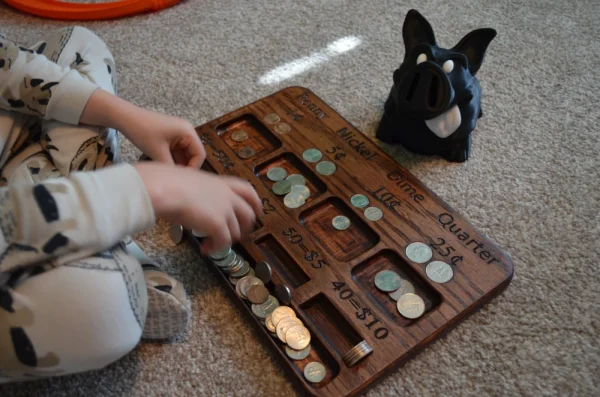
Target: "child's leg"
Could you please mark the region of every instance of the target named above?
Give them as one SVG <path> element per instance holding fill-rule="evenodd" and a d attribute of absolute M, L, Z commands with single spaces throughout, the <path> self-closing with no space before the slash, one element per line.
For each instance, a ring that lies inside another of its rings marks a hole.
<path fill-rule="evenodd" d="M 147 310 L 147 297 L 143 273 L 139 263 L 120 246 L 98 255 L 55 268 L 49 263 L 10 273 L 0 273 L 0 357 L 0 382 L 33 379 L 39 377 L 63 375 L 102 368 L 124 356 L 136 346 L 141 336 Z"/>

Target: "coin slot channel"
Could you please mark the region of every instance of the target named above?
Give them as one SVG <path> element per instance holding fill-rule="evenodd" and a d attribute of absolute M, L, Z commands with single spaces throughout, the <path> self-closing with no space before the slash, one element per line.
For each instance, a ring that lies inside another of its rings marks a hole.
<path fill-rule="evenodd" d="M 339 198 L 335 197 L 331 197 L 318 205 L 301 213 L 300 218 L 301 223 L 312 233 L 325 249 L 337 259 L 341 261 L 348 261 L 360 255 L 376 245 L 380 240 L 378 235 Z M 349 226 L 344 230 L 339 230 L 334 227 L 333 222 L 336 216 L 346 217 L 349 222 Z"/>
<path fill-rule="evenodd" d="M 253 161 L 274 151 L 282 145 L 281 141 L 273 135 L 266 126 L 259 121 L 253 114 L 245 114 L 239 117 L 222 124 L 216 127 L 216 132 L 224 141 L 236 154 L 242 161 Z M 244 148 L 251 148 L 251 153 L 243 154 L 242 150 L 247 150 Z"/>
<path fill-rule="evenodd" d="M 442 299 L 440 295 L 409 265 L 398 255 L 394 252 L 390 250 L 384 250 L 379 253 L 354 267 L 351 272 L 353 278 L 369 298 L 372 301 L 392 320 L 401 326 L 408 326 L 419 319 L 408 319 L 399 314 L 397 307 L 397 301 L 391 298 L 389 293 L 379 290 L 375 284 L 375 277 L 380 271 L 389 270 L 398 274 L 403 281 L 408 281 L 414 288 L 414 293 L 423 299 L 425 306 L 424 315 L 441 304 Z"/>
<path fill-rule="evenodd" d="M 255 169 L 255 174 L 263 184 L 267 188 L 272 191 L 276 181 L 270 180 L 267 174 L 270 170 L 276 167 L 283 169 L 285 171 L 286 179 L 291 175 L 297 174 L 304 177 L 305 185 L 308 189 L 310 195 L 306 198 L 305 203 L 300 208 L 304 207 L 308 203 L 323 194 L 327 189 L 325 184 L 301 161 L 297 157 L 291 153 L 284 153 L 284 154 L 264 164 L 259 165 Z M 273 193 L 283 202 L 285 195 L 277 195 Z M 294 185 L 296 182 L 292 182 Z"/>
<path fill-rule="evenodd" d="M 272 235 L 267 235 L 256 241 L 256 244 L 264 256 L 264 260 L 271 265 L 272 271 L 274 269 L 275 277 L 274 283 L 282 282 L 295 289 L 311 280 L 309 277 L 298 264 Z M 277 277 L 282 279 L 277 281 Z"/>
<path fill-rule="evenodd" d="M 312 325 L 312 330 L 317 330 L 319 334 L 323 336 L 326 343 L 337 353 L 338 357 L 341 357 L 348 351 L 363 340 L 355 329 L 323 293 L 320 293 L 303 304 L 302 303 L 301 307 L 307 322 Z"/>

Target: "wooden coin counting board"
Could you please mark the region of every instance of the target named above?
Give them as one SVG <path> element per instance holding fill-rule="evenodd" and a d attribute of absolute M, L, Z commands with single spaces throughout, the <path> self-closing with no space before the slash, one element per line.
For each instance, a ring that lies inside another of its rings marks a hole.
<path fill-rule="evenodd" d="M 295 361 L 286 356 L 283 344 L 271 336 L 260 320 L 254 316 L 248 304 L 236 295 L 235 288 L 215 265 L 210 263 L 239 305 L 303 394 L 318 396 L 354 396 L 360 394 L 507 287 L 514 273 L 510 258 L 461 216 L 309 90 L 299 87 L 290 87 L 196 128 L 208 153 L 203 169 L 220 174 L 235 175 L 250 181 L 262 199 L 265 211 L 256 230 L 243 242 L 233 248 L 254 266 L 261 261 L 269 262 L 273 271 L 272 281 L 267 286 L 274 295 L 274 286 L 283 283 L 292 291 L 291 306 L 311 333 L 311 353 L 305 360 Z M 395 301 L 374 286 L 374 276 L 385 269 L 394 271 L 414 285 L 415 291 L 425 302 L 425 313 L 419 319 L 409 320 L 398 314 Z M 288 174 L 299 173 L 306 178 L 311 195 L 299 209 L 284 207 L 283 198 L 270 191 L 273 184 L 266 176 L 268 169 L 275 166 L 284 168 Z M 411 242 L 423 242 L 433 248 L 433 259 L 451 264 L 455 275 L 448 283 L 440 284 L 430 281 L 425 272 L 426 264 L 411 263 L 404 251 Z M 318 148 L 323 154 L 323 159 L 335 163 L 337 170 L 331 177 L 316 173 L 316 164 L 305 161 L 301 154 L 308 148 Z M 368 196 L 371 205 L 380 208 L 384 215 L 380 221 L 370 221 L 364 215 L 364 210 L 353 207 L 349 197 L 359 193 Z M 341 357 L 362 340 L 367 341 L 374 351 L 352 368 L 347 367 Z M 322 362 L 327 372 L 325 379 L 316 385 L 309 382 L 302 376 L 305 365 L 312 361 Z M 344 215 L 351 220 L 351 227 L 344 231 L 335 230 L 330 222 L 336 215 Z M 245 146 L 253 148 L 257 155 L 247 159 L 238 156 L 236 151 Z M 242 128 L 250 137 L 241 143 L 231 140 L 232 133 Z M 274 112 L 282 118 L 279 123 L 269 124 L 263 117 Z M 198 249 L 199 241 L 186 229 L 185 238 Z M 291 131 L 285 134 L 276 133 L 280 123 L 289 124 Z"/>

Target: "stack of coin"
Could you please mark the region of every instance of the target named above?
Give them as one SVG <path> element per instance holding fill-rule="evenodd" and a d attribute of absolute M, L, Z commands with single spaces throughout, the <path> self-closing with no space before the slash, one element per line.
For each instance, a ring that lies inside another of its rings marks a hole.
<path fill-rule="evenodd" d="M 278 306 L 265 320 L 265 324 L 267 328 L 275 338 L 276 337 L 285 344 L 285 349 L 287 356 L 294 360 L 301 360 L 307 357 L 311 350 L 310 342 L 311 338 L 310 332 L 303 324 L 301 320 L 297 318 L 296 314 L 292 308 L 287 306 Z"/>
<path fill-rule="evenodd" d="M 415 289 L 411 282 L 400 277 L 396 272 L 389 270 L 383 270 L 376 274 L 374 280 L 375 285 L 381 292 L 387 292 L 391 299 L 397 302 L 396 307 L 398 312 L 404 317 L 412 319 L 420 317 L 424 312 L 425 307 L 423 299 L 415 294 Z"/>
<path fill-rule="evenodd" d="M 235 285 L 241 278 L 250 274 L 253 275 L 254 273 L 248 262 L 241 256 L 236 253 L 231 247 L 227 247 L 226 249 L 208 254 L 212 260 L 219 268 L 223 272 L 228 275 L 231 283 Z"/>
<path fill-rule="evenodd" d="M 291 208 L 298 208 L 303 205 L 310 196 L 310 190 L 306 185 L 306 179 L 300 174 L 288 174 L 286 170 L 280 167 L 271 167 L 267 172 L 267 178 L 272 181 L 275 182 L 272 188 L 273 193 L 279 196 L 284 196 L 283 202 L 286 207 Z"/>
<path fill-rule="evenodd" d="M 373 351 L 372 347 L 364 340 L 358 344 L 351 349 L 342 357 L 344 361 L 348 367 L 352 367 Z"/>

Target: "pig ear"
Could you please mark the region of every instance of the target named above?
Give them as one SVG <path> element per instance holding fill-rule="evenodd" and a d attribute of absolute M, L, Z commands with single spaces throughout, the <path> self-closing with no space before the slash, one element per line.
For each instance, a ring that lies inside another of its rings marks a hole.
<path fill-rule="evenodd" d="M 432 27 L 429 23 L 418 11 L 412 9 L 407 12 L 403 27 L 403 38 L 405 46 L 405 56 L 409 54 L 416 45 L 424 43 L 429 44 L 433 46 L 437 45 Z"/>
<path fill-rule="evenodd" d="M 475 30 L 469 33 L 464 37 L 460 41 L 457 45 L 453 47 L 453 50 L 463 53 L 467 57 L 469 68 L 472 75 L 476 74 L 484 60 L 485 53 L 489 44 L 493 40 L 496 35 L 495 29 L 485 28 Z"/>

